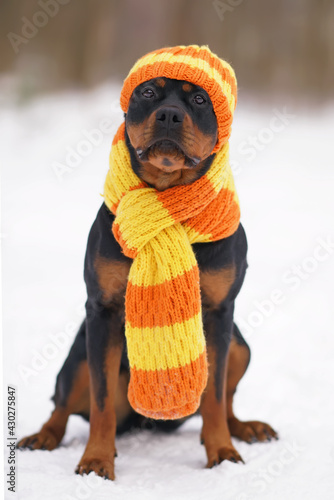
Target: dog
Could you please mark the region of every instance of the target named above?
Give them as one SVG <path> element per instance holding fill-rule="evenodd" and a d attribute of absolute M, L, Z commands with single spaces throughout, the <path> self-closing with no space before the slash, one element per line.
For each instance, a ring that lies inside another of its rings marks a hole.
<path fill-rule="evenodd" d="M 86 317 L 79 330 L 66 360 L 57 377 L 54 399 L 55 408 L 50 418 L 37 433 L 19 440 L 18 448 L 53 450 L 61 443 L 70 414 L 79 414 L 90 421 L 90 434 L 85 451 L 76 469 L 78 474 L 87 474 L 91 471 L 104 478 L 114 480 L 115 439 L 116 431 L 122 432 L 134 425 L 141 425 L 145 419 L 131 408 L 127 396 L 129 380 L 129 364 L 126 351 L 124 330 L 125 292 L 132 259 L 124 255 L 111 230 L 115 217 L 103 202 L 89 235 L 86 254 L 84 275 L 87 289 Z M 204 330 L 206 338 L 209 372 L 207 385 L 201 399 L 200 410 L 203 420 L 201 440 L 206 449 L 208 469 L 226 460 L 233 462 L 244 462 L 230 440 L 232 436 L 249 443 L 277 439 L 277 434 L 268 424 L 257 421 L 240 421 L 233 412 L 233 398 L 238 384 L 247 369 L 250 359 L 250 349 L 233 320 L 234 303 L 243 283 L 247 266 L 247 242 L 244 228 L 239 224 L 237 231 L 229 237 L 217 241 L 192 244 L 199 268 Z M 192 184 L 207 172 L 214 158 L 212 151 L 217 142 L 218 126 L 210 96 L 203 88 L 190 82 L 166 77 L 157 77 L 139 84 L 133 92 L 125 118 L 125 136 L 133 171 L 147 185 L 159 191 L 163 191 L 175 186 Z M 184 422 L 184 418 L 173 421 L 157 422 L 158 428 L 172 430 Z"/>

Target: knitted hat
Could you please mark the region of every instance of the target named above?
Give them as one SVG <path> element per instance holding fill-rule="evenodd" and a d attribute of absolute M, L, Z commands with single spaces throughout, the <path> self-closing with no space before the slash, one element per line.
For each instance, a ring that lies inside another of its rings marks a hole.
<path fill-rule="evenodd" d="M 163 77 L 180 80 L 184 80 L 201 87 L 207 92 L 212 102 L 218 125 L 218 140 L 213 152 L 217 152 L 230 136 L 233 117 L 237 99 L 237 84 L 234 71 L 229 64 L 210 51 L 207 46 L 190 45 L 165 48 L 154 51 L 144 56 L 137 61 L 125 79 L 121 93 L 120 101 L 122 110 L 126 113 L 128 109 L 129 101 L 135 88 L 142 83 L 156 77 Z"/>

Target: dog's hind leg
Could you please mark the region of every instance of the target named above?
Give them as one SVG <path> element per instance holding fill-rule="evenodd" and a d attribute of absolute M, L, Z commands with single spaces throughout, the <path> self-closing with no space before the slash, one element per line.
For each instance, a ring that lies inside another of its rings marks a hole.
<path fill-rule="evenodd" d="M 38 433 L 31 435 L 20 440 L 17 445 L 18 448 L 40 449 L 52 450 L 58 446 L 64 436 L 67 422 L 70 414 L 79 414 L 89 419 L 89 373 L 87 361 L 86 346 L 86 329 L 85 322 L 83 322 L 77 334 L 68 356 L 62 368 L 57 377 L 55 393 L 52 399 L 55 403 L 55 408 L 50 418 L 42 427 Z"/>
<path fill-rule="evenodd" d="M 242 336 L 237 326 L 234 323 L 232 337 L 229 350 L 227 381 L 227 410 L 228 424 L 231 435 L 249 443 L 270 440 L 277 437 L 277 433 L 267 424 L 259 421 L 251 421 L 243 422 L 236 418 L 233 411 L 233 397 L 236 391 L 237 385 L 247 369 L 250 359 L 250 350 L 248 345 Z"/>

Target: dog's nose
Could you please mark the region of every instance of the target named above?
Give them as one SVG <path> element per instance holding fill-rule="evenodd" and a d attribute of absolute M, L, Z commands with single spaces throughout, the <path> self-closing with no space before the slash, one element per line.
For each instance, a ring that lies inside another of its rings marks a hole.
<path fill-rule="evenodd" d="M 176 127 L 184 121 L 185 112 L 181 108 L 174 106 L 166 106 L 159 109 L 156 114 L 156 119 L 159 123 L 167 128 L 172 128 Z"/>

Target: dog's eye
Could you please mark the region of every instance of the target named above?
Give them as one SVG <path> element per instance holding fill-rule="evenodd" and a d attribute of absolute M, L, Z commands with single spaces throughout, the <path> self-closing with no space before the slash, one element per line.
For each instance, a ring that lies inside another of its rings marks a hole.
<path fill-rule="evenodd" d="M 154 93 L 152 89 L 149 88 L 145 89 L 142 93 L 142 95 L 146 98 L 152 98 L 154 95 Z"/>
<path fill-rule="evenodd" d="M 195 99 L 193 99 L 196 104 L 202 104 L 206 102 L 206 99 L 200 94 L 197 95 L 193 98 Z"/>

